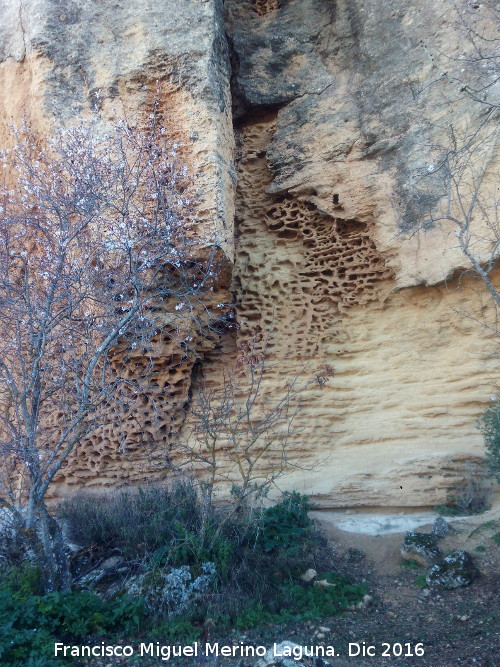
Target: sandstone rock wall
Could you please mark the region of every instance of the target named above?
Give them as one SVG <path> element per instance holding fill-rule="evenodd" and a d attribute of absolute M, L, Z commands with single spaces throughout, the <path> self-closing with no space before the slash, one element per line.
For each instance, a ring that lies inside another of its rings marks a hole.
<path fill-rule="evenodd" d="M 151 344 L 146 357 L 128 354 L 126 364 L 119 349 L 111 360 L 111 368 L 122 377 L 137 381 L 148 367 L 151 371 L 141 384 L 140 396 L 122 396 L 107 427 L 100 429 L 78 446 L 51 491 L 62 494 L 69 487 L 109 487 L 164 475 L 164 467 L 158 465 L 158 450 L 168 446 L 182 424 L 191 384 L 192 368 L 217 341 L 217 319 L 225 316 L 217 304 L 230 302 L 228 269 L 234 255 L 233 215 L 234 163 L 229 59 L 221 0 L 156 3 L 73 0 L 2 0 L 0 35 L 0 140 L 3 148 L 12 142 L 10 124 L 19 127 L 25 118 L 42 137 L 61 125 L 70 126 L 86 119 L 102 126 L 124 118 L 132 125 L 146 125 L 153 108 L 176 148 L 178 164 L 188 167 L 189 185 L 188 196 L 194 204 L 194 220 L 200 236 L 221 249 L 216 256 L 222 272 L 214 291 L 206 295 L 206 304 L 193 315 L 197 323 L 176 321 L 180 332 L 164 330 Z"/>
<path fill-rule="evenodd" d="M 296 373 L 313 375 L 324 363 L 336 369 L 336 376 L 323 388 L 308 388 L 301 397 L 301 409 L 295 423 L 294 454 L 311 469 L 292 472 L 285 483 L 310 494 L 322 507 L 431 505 L 444 500 L 470 463 L 480 459 L 483 444 L 475 422 L 495 388 L 498 375 L 497 341 L 487 327 L 496 328 L 496 313 L 481 283 L 473 279 L 450 222 L 428 226 L 425 232 L 414 232 L 426 211 L 438 206 L 443 184 L 431 173 L 448 148 L 451 126 L 463 140 L 480 127 L 488 110 L 465 95 L 463 88 L 485 74 L 487 83 L 494 81 L 495 70 L 478 73 L 473 67 L 474 51 L 464 26 L 469 19 L 470 3 L 446 4 L 357 0 L 254 3 L 231 0 L 226 4 L 235 57 L 234 92 L 239 161 L 236 207 L 236 251 L 234 286 L 238 306 L 239 339 L 268 335 L 271 360 L 268 382 L 270 394 Z M 498 238 L 498 229 L 488 227 L 486 216 L 477 215 L 470 220 L 475 253 L 485 261 Z M 484 142 L 484 186 L 490 206 L 496 197 L 498 165 L 492 138 Z M 478 34 L 491 35 L 495 23 L 474 11 Z M 435 180 L 426 190 L 419 186 L 429 172 Z"/>
<path fill-rule="evenodd" d="M 282 480 L 284 488 L 295 488 L 310 495 L 320 507 L 412 507 L 442 503 L 482 457 L 483 443 L 475 422 L 494 389 L 498 371 L 497 342 L 487 327 L 495 324 L 496 312 L 482 284 L 463 271 L 439 285 L 396 288 L 394 273 L 384 252 L 375 242 L 376 225 L 324 215 L 312 203 L 268 192 L 272 176 L 264 156 L 276 124 L 274 112 L 240 125 L 240 153 L 236 207 L 237 240 L 233 287 L 238 305 L 238 330 L 225 345 L 233 349 L 256 340 L 265 342 L 268 361 L 262 392 L 271 401 L 284 392 L 285 383 L 297 378 L 303 386 L 324 366 L 334 367 L 336 375 L 323 386 L 310 385 L 300 394 L 300 409 L 293 423 L 293 433 L 287 447 L 290 460 L 300 465 Z M 231 356 L 223 347 L 208 355 L 204 367 L 211 384 L 215 387 Z"/>
<path fill-rule="evenodd" d="M 152 102 L 157 99 L 167 127 L 172 137 L 183 144 L 183 157 L 197 177 L 198 217 L 211 225 L 217 224 L 220 242 L 226 246 L 228 255 L 232 255 L 233 234 L 230 226 L 233 218 L 232 183 L 234 179 L 232 122 L 229 83 L 230 72 L 221 0 L 198 1 L 184 0 L 175 3 L 89 2 L 85 0 L 1 0 L 2 21 L 0 37 L 0 84 L 3 90 L 0 105 L 0 135 L 5 143 L 9 124 L 19 125 L 25 115 L 40 132 L 49 132 L 54 125 L 75 123 L 81 116 L 95 115 L 104 122 L 125 116 L 133 122 L 139 122 L 149 111 Z"/>
<path fill-rule="evenodd" d="M 235 309 L 237 328 L 194 335 L 189 355 L 164 341 L 156 341 L 154 386 L 145 389 L 144 404 L 123 416 L 124 429 L 96 435 L 81 446 L 60 480 L 60 493 L 70 484 L 96 488 L 157 477 L 162 472 L 147 454 L 159 443 L 167 445 L 190 432 L 185 422 L 199 366 L 211 388 L 218 388 L 240 349 L 256 340 L 269 355 L 261 400 L 279 396 L 289 379 L 300 378 L 305 385 L 325 365 L 336 370 L 327 385 L 311 384 L 301 394 L 288 457 L 301 463 L 283 478 L 283 486 L 307 492 L 323 507 L 432 505 L 443 500 L 462 475 L 467 462 L 479 460 L 484 450 L 475 422 L 495 388 L 499 371 L 496 314 L 482 283 L 474 278 L 449 221 L 416 231 L 423 212 L 438 210 L 442 188 L 437 167 L 450 146 L 450 127 L 461 142 L 482 125 L 488 105 L 473 100 L 463 86 L 495 79 L 494 64 L 485 60 L 479 71 L 473 61 L 474 45 L 463 23 L 471 3 L 353 0 L 225 0 L 181 0 L 153 3 L 36 0 L 0 0 L 4 18 L 0 33 L 0 140 L 8 142 L 7 125 L 26 114 L 40 132 L 94 113 L 103 124 L 122 113 L 140 123 L 156 98 L 168 129 L 182 147 L 182 157 L 193 176 L 200 232 L 212 229 L 233 269 L 224 272 L 208 311 L 219 302 Z M 477 158 L 490 203 L 495 199 L 497 164 L 491 135 L 485 134 Z M 486 262 L 498 237 L 481 211 L 470 219 L 475 253 Z M 495 29 L 484 3 L 471 15 L 479 34 L 489 37 Z"/>

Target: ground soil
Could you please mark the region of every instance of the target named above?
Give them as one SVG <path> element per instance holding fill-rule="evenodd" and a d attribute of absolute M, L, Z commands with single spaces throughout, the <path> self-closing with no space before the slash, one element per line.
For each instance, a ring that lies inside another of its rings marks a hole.
<path fill-rule="evenodd" d="M 472 585 L 451 591 L 434 592 L 423 586 L 424 568 L 411 569 L 404 567 L 398 550 L 405 533 L 374 536 L 348 533 L 326 525 L 326 530 L 341 560 L 348 561 L 349 548 L 358 548 L 367 555 L 357 564 L 347 563 L 351 576 L 366 580 L 375 602 L 365 610 L 357 611 L 332 621 L 332 635 L 339 646 L 362 641 L 380 647 L 381 643 L 423 643 L 425 654 L 421 657 L 397 657 L 385 658 L 378 655 L 374 657 L 337 658 L 331 663 L 337 666 L 407 664 L 434 667 L 450 667 L 454 665 L 476 665 L 492 667 L 500 664 L 500 617 L 499 613 L 500 591 L 500 545 L 490 538 L 500 530 L 500 521 L 477 517 L 472 517 L 453 523 L 456 532 L 440 541 L 440 547 L 445 554 L 455 549 L 466 549 L 472 555 L 482 574 Z M 418 530 L 422 532 L 430 531 L 431 526 L 422 526 Z"/>
<path fill-rule="evenodd" d="M 445 554 L 457 548 L 466 549 L 472 556 L 481 573 L 472 585 L 450 591 L 429 591 L 424 582 L 425 570 L 419 566 L 412 569 L 404 565 L 398 550 L 405 533 L 370 535 L 346 532 L 329 523 L 323 525 L 335 551 L 339 570 L 359 581 L 364 581 L 373 600 L 366 608 L 312 623 L 304 622 L 286 626 L 270 626 L 252 632 L 236 633 L 223 637 L 208 637 L 209 641 L 232 645 L 245 644 L 271 646 L 286 640 L 305 646 L 334 645 L 337 656 L 327 658 L 327 663 L 312 659 L 303 659 L 300 664 L 315 667 L 330 665 L 337 667 L 400 665 L 418 665 L 422 667 L 451 667 L 457 665 L 474 665 L 478 667 L 497 667 L 500 663 L 500 544 L 492 538 L 499 535 L 500 521 L 497 515 L 471 517 L 453 522 L 456 531 L 440 541 L 440 547 Z M 218 660 L 201 658 L 181 661 L 134 663 L 148 665 L 171 664 L 252 667 L 257 663 L 257 659 Z M 349 655 L 349 644 L 374 646 L 375 656 Z M 403 656 L 383 657 L 384 643 L 395 646 L 402 644 Z M 423 644 L 424 656 L 405 655 L 414 652 L 417 643 Z M 111 667 L 121 663 L 113 662 L 93 662 L 92 667 Z M 431 526 L 423 526 L 417 529 L 422 532 L 430 531 Z"/>

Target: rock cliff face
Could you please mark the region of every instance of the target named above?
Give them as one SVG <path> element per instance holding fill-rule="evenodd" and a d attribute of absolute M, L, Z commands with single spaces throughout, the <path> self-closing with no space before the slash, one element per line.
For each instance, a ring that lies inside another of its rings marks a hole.
<path fill-rule="evenodd" d="M 146 123 L 155 101 L 162 121 L 193 181 L 191 197 L 196 203 L 195 219 L 201 236 L 213 240 L 222 248 L 230 265 L 234 254 L 233 214 L 234 150 L 230 87 L 230 66 L 224 29 L 223 8 L 221 1 L 195 2 L 188 0 L 166 3 L 71 0 L 2 0 L 0 36 L 0 142 L 9 145 L 9 124 L 20 125 L 25 116 L 42 137 L 60 124 L 69 125 L 89 116 L 104 124 L 125 117 L 133 125 Z M 174 438 L 184 421 L 194 363 L 216 344 L 217 337 L 202 316 L 191 330 L 189 349 L 166 336 L 156 341 L 150 360 L 134 358 L 119 372 L 135 380 L 147 362 L 153 369 L 139 401 L 128 401 L 129 414 L 116 414 L 119 423 L 97 432 L 76 450 L 52 490 L 61 494 L 68 485 L 103 486 L 140 481 L 160 474 L 154 451 Z M 208 298 L 207 312 L 213 303 L 230 303 L 229 272 L 224 270 L 218 293 Z"/>
<path fill-rule="evenodd" d="M 217 387 L 241 347 L 255 340 L 265 345 L 268 359 L 262 397 L 278 396 L 287 382 L 298 377 L 305 383 L 326 365 L 336 370 L 328 384 L 311 384 L 303 391 L 289 446 L 289 459 L 301 459 L 301 469 L 292 470 L 283 478 L 283 486 L 306 492 L 322 507 L 431 505 L 444 500 L 468 462 L 480 459 L 483 443 L 475 424 L 498 379 L 494 309 L 482 283 L 474 278 L 449 221 L 415 230 L 428 211 L 437 211 L 442 191 L 437 166 L 450 147 L 450 131 L 466 140 L 481 125 L 489 109 L 464 93 L 464 85 L 493 75 L 488 61 L 478 70 L 470 56 L 474 48 L 463 22 L 470 18 L 433 2 L 362 0 L 228 0 L 172 0 L 162 3 L 1 0 L 4 22 L 0 35 L 1 137 L 6 138 L 6 126 L 26 114 L 40 131 L 94 112 L 104 123 L 120 112 L 140 121 L 156 98 L 170 130 L 183 146 L 183 156 L 195 178 L 200 229 L 215 227 L 220 244 L 232 266 L 217 298 L 235 307 L 238 328 L 194 341 L 192 354 L 175 359 L 175 378 L 170 364 L 178 351 L 158 346 L 158 360 L 168 381 L 158 383 L 158 396 L 166 397 L 163 423 L 150 420 L 146 406 L 130 419 L 128 457 L 122 457 L 116 433 L 84 443 L 65 471 L 60 485 L 106 486 L 157 475 L 146 462 L 145 441 L 173 440 L 182 429 L 198 361 L 210 386 Z M 483 261 L 490 257 L 492 242 L 486 216 L 479 213 L 471 220 L 476 255 Z M 486 188 L 495 187 L 491 139 L 487 135 L 479 153 Z M 488 14 L 474 11 L 475 27 L 489 35 Z"/>

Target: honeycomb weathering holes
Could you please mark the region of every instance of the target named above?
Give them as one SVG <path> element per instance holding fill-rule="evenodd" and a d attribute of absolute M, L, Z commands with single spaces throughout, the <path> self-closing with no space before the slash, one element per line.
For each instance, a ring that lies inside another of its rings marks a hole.
<path fill-rule="evenodd" d="M 265 16 L 270 13 L 279 9 L 280 4 L 279 0 L 253 0 L 253 7 L 255 12 L 260 16 Z"/>
<path fill-rule="evenodd" d="M 238 228 L 234 288 L 239 308 L 240 337 L 255 336 L 257 322 L 272 322 L 273 347 L 282 347 L 282 353 L 302 354 L 316 352 L 321 341 L 331 337 L 340 318 L 350 308 L 380 298 L 380 283 L 392 276 L 374 242 L 369 224 L 362 221 L 323 215 L 312 202 L 300 200 L 290 195 L 271 195 L 266 191 L 273 179 L 266 160 L 266 149 L 273 136 L 275 120 L 269 115 L 250 122 L 240 130 L 240 155 L 237 197 Z M 338 212 L 343 211 L 338 194 L 332 193 L 332 203 Z"/>
<path fill-rule="evenodd" d="M 261 121 L 240 127 L 241 145 L 236 204 L 237 248 L 232 287 L 238 308 L 238 329 L 234 334 L 242 341 L 256 337 L 259 341 L 271 333 L 268 354 L 278 356 L 286 354 L 299 358 L 312 358 L 325 342 L 335 337 L 341 315 L 350 308 L 378 298 L 380 281 L 391 276 L 370 234 L 370 226 L 363 222 L 324 216 L 313 203 L 301 201 L 289 195 L 277 196 L 265 192 L 272 180 L 266 159 L 266 150 L 274 132 L 274 116 L 268 113 Z M 216 345 L 218 339 L 207 322 L 205 327 L 196 326 L 190 332 L 192 353 L 181 350 L 174 336 L 165 336 L 155 341 L 154 349 L 147 350 L 147 359 L 141 349 L 124 358 L 118 349 L 111 360 L 114 372 L 125 378 L 140 378 L 140 390 L 136 395 L 127 394 L 125 385 L 116 403 L 109 406 L 111 413 L 109 423 L 93 432 L 75 449 L 57 481 L 70 485 L 114 486 L 117 481 L 134 483 L 163 474 L 166 456 L 175 455 L 171 448 L 184 422 L 192 379 L 193 366 Z M 221 286 L 220 294 L 214 295 L 215 303 L 230 301 L 226 286 Z M 97 451 L 99 456 L 83 456 L 83 451 Z"/>

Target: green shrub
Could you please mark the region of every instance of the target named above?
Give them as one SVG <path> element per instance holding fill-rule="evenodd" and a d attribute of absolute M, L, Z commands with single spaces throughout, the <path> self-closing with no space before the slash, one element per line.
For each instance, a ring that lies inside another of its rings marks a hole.
<path fill-rule="evenodd" d="M 264 510 L 261 522 L 261 531 L 258 537 L 259 545 L 265 553 L 285 552 L 289 554 L 299 553 L 310 536 L 312 531 L 313 523 L 307 515 L 310 508 L 308 498 L 296 492 L 291 493 L 285 492 L 284 497 L 279 503 Z"/>
<path fill-rule="evenodd" d="M 238 630 L 242 630 L 249 629 L 272 622 L 276 620 L 276 616 L 269 612 L 261 602 L 251 601 L 248 605 L 243 608 L 235 619 L 234 624 Z"/>
<path fill-rule="evenodd" d="M 178 641 L 190 641 L 198 636 L 207 617 L 220 627 L 252 627 L 274 620 L 317 617 L 336 613 L 361 597 L 360 588 L 332 573 L 335 585 L 325 589 L 301 583 L 298 576 L 310 567 L 323 572 L 332 570 L 332 554 L 325 539 L 308 515 L 309 503 L 307 497 L 297 493 L 285 493 L 279 502 L 267 508 L 242 507 L 234 514 L 226 507 L 213 504 L 207 507 L 192 482 L 184 481 L 169 487 L 143 489 L 138 492 L 125 492 L 99 497 L 75 497 L 63 504 L 61 511 L 71 537 L 91 551 L 97 549 L 102 559 L 108 550 L 117 549 L 134 563 L 139 563 L 139 571 L 144 575 L 139 593 L 148 601 L 147 606 L 155 628 L 155 637 Z M 190 591 L 209 564 L 215 571 L 206 586 L 191 595 Z M 167 596 L 182 598 L 182 605 L 168 603 Z M 93 620 L 98 625 L 100 618 L 84 615 L 88 624 Z M 100 627 L 88 628 L 89 632 L 101 632 Z M 164 582 L 172 583 L 167 593 Z"/>
<path fill-rule="evenodd" d="M 488 407 L 479 421 L 479 426 L 484 438 L 487 455 L 487 459 L 491 472 L 495 475 L 498 482 L 500 482 L 500 401 L 496 400 L 493 404 Z"/>
<path fill-rule="evenodd" d="M 419 569 L 422 568 L 422 564 L 415 562 L 417 561 L 410 561 L 402 560 L 401 562 L 400 560 L 400 565 L 406 569 L 413 570 Z"/>
<path fill-rule="evenodd" d="M 335 573 L 320 574 L 320 580 L 326 579 L 333 586 L 326 586 L 305 585 L 296 581 L 288 583 L 282 588 L 283 598 L 283 609 L 292 614 L 295 619 L 319 619 L 337 614 L 343 611 L 349 606 L 360 601 L 366 591 L 363 585 L 353 583 L 347 578 Z"/>
<path fill-rule="evenodd" d="M 279 594 L 274 600 L 274 609 L 270 609 L 269 605 L 253 601 L 245 607 L 236 619 L 235 624 L 238 629 L 249 629 L 265 623 L 273 623 L 308 620 L 319 620 L 340 613 L 361 600 L 366 590 L 364 586 L 352 583 L 349 579 L 336 573 L 326 573 L 321 575 L 319 579 L 326 579 L 333 586 L 318 586 L 294 580 L 287 581 L 279 586 Z"/>
<path fill-rule="evenodd" d="M 434 511 L 443 516 L 457 516 L 462 513 L 459 508 L 455 504 L 455 500 L 454 496 L 449 496 L 447 503 L 433 506 Z"/>
<path fill-rule="evenodd" d="M 12 595 L 15 600 L 22 601 L 30 597 L 43 594 L 43 589 L 41 575 L 39 570 L 29 562 L 23 562 L 21 565 L 9 567 L 4 573 L 0 583 L 0 590 L 5 589 Z"/>
<path fill-rule="evenodd" d="M 27 665 L 34 667 L 51 667 L 61 662 L 60 657 L 56 662 L 53 657 L 54 643 L 61 640 L 77 642 L 83 642 L 90 635 L 102 635 L 107 637 L 117 633 L 138 633 L 144 620 L 144 608 L 141 601 L 123 596 L 111 601 L 105 601 L 92 592 L 53 593 L 42 596 L 34 594 L 38 587 L 37 572 L 28 567 L 10 569 L 0 581 L 0 663 L 6 667 L 19 667 Z"/>
<path fill-rule="evenodd" d="M 168 640 L 172 642 L 189 643 L 195 642 L 200 638 L 202 631 L 200 627 L 193 625 L 192 620 L 188 617 L 182 617 L 178 618 L 174 618 L 154 628 L 150 634 L 152 640 Z"/>
<path fill-rule="evenodd" d="M 91 546 L 103 549 L 119 549 L 129 558 L 142 557 L 146 554 L 153 554 L 156 550 L 167 547 L 180 550 L 177 560 L 187 565 L 185 558 L 193 560 L 192 556 L 197 550 L 196 540 L 201 520 L 201 508 L 196 489 L 193 483 L 188 480 L 183 480 L 169 486 L 141 488 L 137 492 L 127 491 L 107 495 L 91 496 L 78 495 L 65 501 L 59 508 L 59 515 L 68 526 L 70 539 L 85 547 Z"/>

